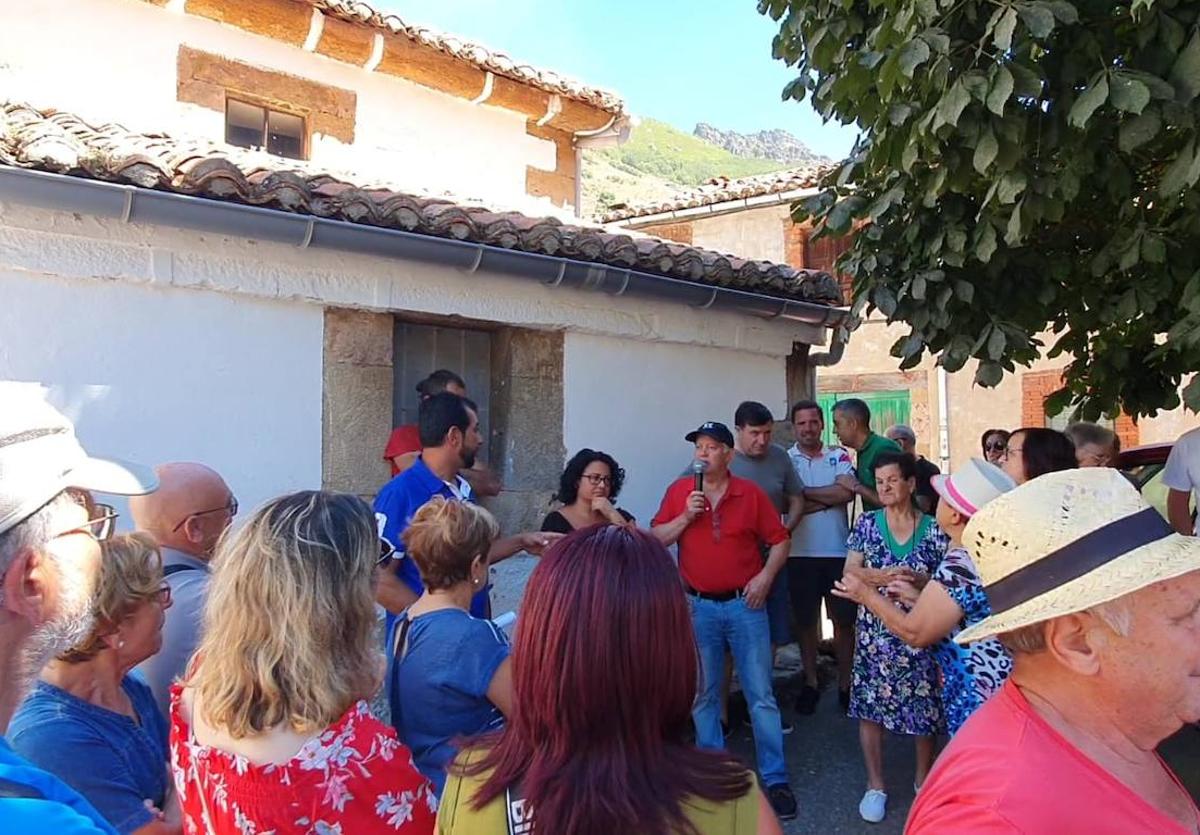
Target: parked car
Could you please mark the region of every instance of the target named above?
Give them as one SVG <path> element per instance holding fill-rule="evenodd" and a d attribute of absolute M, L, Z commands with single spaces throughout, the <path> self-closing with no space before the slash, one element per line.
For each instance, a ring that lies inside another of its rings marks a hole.
<path fill-rule="evenodd" d="M 1162 482 L 1162 475 L 1173 444 L 1169 442 L 1134 447 L 1121 452 L 1118 461 L 1118 467 L 1132 481 L 1149 503 L 1167 519 L 1167 501 L 1168 489 Z M 1193 516 L 1196 511 L 1193 505 Z"/>

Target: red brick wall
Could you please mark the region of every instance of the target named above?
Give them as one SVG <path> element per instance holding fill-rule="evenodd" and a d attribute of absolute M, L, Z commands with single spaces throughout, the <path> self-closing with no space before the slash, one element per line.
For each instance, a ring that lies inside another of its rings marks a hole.
<path fill-rule="evenodd" d="M 689 245 L 693 245 L 693 231 L 691 223 L 683 223 L 663 224 L 640 227 L 638 231 L 661 238 Z"/>
<path fill-rule="evenodd" d="M 789 265 L 799 269 L 819 270 L 828 272 L 838 279 L 845 302 L 849 303 L 852 296 L 852 282 L 850 276 L 838 272 L 835 268 L 836 259 L 851 247 L 851 237 L 810 239 L 811 228 L 809 224 L 798 224 L 786 218 L 784 222 L 785 260 Z"/>
<path fill-rule="evenodd" d="M 1028 427 L 1043 427 L 1049 425 L 1045 409 L 1045 400 L 1062 386 L 1062 369 L 1056 370 L 1024 373 L 1021 378 L 1022 394 L 1022 425 Z M 1123 449 L 1138 445 L 1140 441 L 1140 434 L 1137 426 L 1129 415 L 1122 413 L 1114 422 L 1114 429 L 1120 440 Z"/>

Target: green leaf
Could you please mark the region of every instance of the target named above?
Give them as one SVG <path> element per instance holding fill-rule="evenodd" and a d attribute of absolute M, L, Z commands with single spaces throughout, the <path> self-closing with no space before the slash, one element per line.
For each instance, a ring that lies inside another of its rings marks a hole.
<path fill-rule="evenodd" d="M 1177 100 L 1182 103 L 1188 103 L 1200 93 L 1200 32 L 1194 34 L 1185 47 L 1179 54 L 1171 69 L 1170 80 L 1176 89 Z"/>
<path fill-rule="evenodd" d="M 1162 120 L 1156 107 L 1144 111 L 1134 118 L 1123 121 L 1118 131 L 1118 145 L 1123 152 L 1128 153 L 1153 139 L 1160 132 L 1162 125 Z"/>
<path fill-rule="evenodd" d="M 1189 140 L 1167 167 L 1159 184 L 1159 195 L 1168 196 L 1173 195 L 1182 190 L 1188 183 L 1188 173 L 1193 164 L 1195 157 L 1194 139 Z"/>
<path fill-rule="evenodd" d="M 865 199 L 856 195 L 844 198 L 835 204 L 826 217 L 825 222 L 830 232 L 837 235 L 843 235 L 849 231 L 855 214 L 863 207 Z"/>
<path fill-rule="evenodd" d="M 953 84 L 937 105 L 937 115 L 934 121 L 934 131 L 943 125 L 957 126 L 960 117 L 970 100 L 970 95 L 961 79 Z"/>
<path fill-rule="evenodd" d="M 1056 19 L 1061 23 L 1071 25 L 1079 22 L 1079 15 L 1075 5 L 1067 0 L 1046 0 L 1044 5 L 1049 8 Z"/>
<path fill-rule="evenodd" d="M 872 295 L 872 300 L 876 307 L 889 319 L 894 316 L 897 308 L 897 301 L 893 292 L 888 287 L 878 286 L 874 291 Z"/>
<path fill-rule="evenodd" d="M 1160 264 L 1165 263 L 1167 249 L 1165 240 L 1157 235 L 1147 234 L 1142 241 L 1142 256 L 1145 261 L 1149 263 Z"/>
<path fill-rule="evenodd" d="M 973 165 L 976 171 L 984 175 L 996 157 L 999 149 L 998 141 L 989 127 L 981 136 L 975 148 L 973 156 Z"/>
<path fill-rule="evenodd" d="M 997 198 L 1001 204 L 1009 204 L 1014 202 L 1025 189 L 1027 184 L 1027 178 L 1024 172 L 1018 170 L 1005 173 L 1000 179 L 997 194 Z"/>
<path fill-rule="evenodd" d="M 991 332 L 987 341 L 987 355 L 991 360 L 998 361 L 1003 357 L 1005 349 L 1007 345 L 1007 339 L 1003 330 L 997 327 L 993 327 Z"/>
<path fill-rule="evenodd" d="M 1002 381 L 1003 377 L 1003 368 L 999 363 L 991 361 L 982 361 L 976 371 L 975 381 L 978 385 L 989 388 L 994 387 Z"/>
<path fill-rule="evenodd" d="M 1015 80 L 1015 92 L 1018 97 L 1036 98 L 1041 96 L 1044 88 L 1044 82 L 1038 73 L 1021 63 L 1013 62 L 1007 65 Z"/>
<path fill-rule="evenodd" d="M 1150 90 L 1145 84 L 1127 75 L 1118 72 L 1113 74 L 1109 95 L 1109 100 L 1114 107 L 1124 112 L 1135 114 L 1140 114 L 1150 101 Z"/>
<path fill-rule="evenodd" d="M 1012 95 L 1014 90 L 1014 78 L 1011 72 L 1005 66 L 1001 65 L 996 69 L 990 90 L 986 99 L 986 107 L 998 116 L 1003 116 L 1005 105 Z"/>
<path fill-rule="evenodd" d="M 990 222 L 985 222 L 979 228 L 978 240 L 975 246 L 974 254 L 981 263 L 988 263 L 995 252 L 997 248 L 997 240 L 995 228 Z"/>
<path fill-rule="evenodd" d="M 1015 8 L 1009 7 L 1000 17 L 992 33 L 994 45 L 999 52 L 1006 52 L 1010 49 L 1017 20 L 1017 14 Z"/>
<path fill-rule="evenodd" d="M 1041 39 L 1048 37 L 1055 27 L 1055 16 L 1045 3 L 1018 4 L 1017 9 L 1022 21 L 1034 37 Z"/>
<path fill-rule="evenodd" d="M 926 295 L 926 283 L 925 279 L 918 275 L 912 281 L 910 288 L 910 295 L 917 300 L 924 300 Z"/>
<path fill-rule="evenodd" d="M 1014 246 L 1020 242 L 1022 236 L 1021 227 L 1022 223 L 1021 218 L 1021 213 L 1024 202 L 1022 199 L 1014 208 L 1010 216 L 1009 222 L 1007 226 L 1004 239 L 1006 244 L 1010 246 Z"/>
<path fill-rule="evenodd" d="M 898 64 L 901 74 L 908 78 L 912 78 L 917 67 L 929 60 L 931 53 L 929 45 L 923 40 L 916 38 L 907 42 L 901 52 L 898 60 Z"/>
<path fill-rule="evenodd" d="M 1095 111 L 1105 102 L 1109 94 L 1109 87 L 1107 75 L 1101 72 L 1098 76 L 1072 106 L 1067 117 L 1068 124 L 1080 129 L 1084 128 Z"/>
<path fill-rule="evenodd" d="M 964 280 L 957 280 L 954 284 L 954 292 L 961 302 L 965 304 L 970 305 L 973 301 L 975 293 L 975 287 L 971 282 Z"/>

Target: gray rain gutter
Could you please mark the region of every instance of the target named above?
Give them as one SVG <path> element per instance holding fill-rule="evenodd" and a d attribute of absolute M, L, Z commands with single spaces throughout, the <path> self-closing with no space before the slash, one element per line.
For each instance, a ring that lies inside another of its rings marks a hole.
<path fill-rule="evenodd" d="M 847 320 L 848 310 L 703 284 L 618 267 L 342 221 L 59 174 L 0 166 L 0 199 L 38 207 L 118 219 L 125 222 L 160 225 L 313 248 L 374 255 L 453 267 L 471 273 L 481 269 L 539 281 L 548 286 L 595 290 L 614 296 L 628 295 L 686 304 L 698 309 L 718 309 L 769 319 L 779 319 L 832 328 Z"/>

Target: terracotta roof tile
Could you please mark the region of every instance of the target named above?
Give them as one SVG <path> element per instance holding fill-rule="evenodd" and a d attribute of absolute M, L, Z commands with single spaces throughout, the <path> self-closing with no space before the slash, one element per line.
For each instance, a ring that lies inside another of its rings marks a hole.
<path fill-rule="evenodd" d="M 587 85 L 551 70 L 542 69 L 516 61 L 506 54 L 449 34 L 444 34 L 428 28 L 411 24 L 394 14 L 386 14 L 359 0 L 306 0 L 323 13 L 336 18 L 405 36 L 415 42 L 499 75 L 511 78 L 524 84 L 588 104 L 618 116 L 625 113 L 624 101 L 613 92 Z"/>
<path fill-rule="evenodd" d="M 132 185 L 445 238 L 475 242 L 518 251 L 561 256 L 788 299 L 835 305 L 843 303 L 838 285 L 828 273 L 795 269 L 787 265 L 744 259 L 623 230 L 576 225 L 551 217 L 534 217 L 514 211 L 500 211 L 461 199 L 414 194 L 379 185 L 359 185 L 328 172 L 312 170 L 304 163 L 203 141 L 132 132 L 116 124 L 93 126 L 68 113 L 11 103 L 0 105 L 0 164 Z"/>
<path fill-rule="evenodd" d="M 674 211 L 718 204 L 743 199 L 783 193 L 817 186 L 822 176 L 829 170 L 828 166 L 809 165 L 756 176 L 734 179 L 723 177 L 713 178 L 694 190 L 664 200 L 638 204 L 615 204 L 599 215 L 601 222 L 616 222 Z"/>

